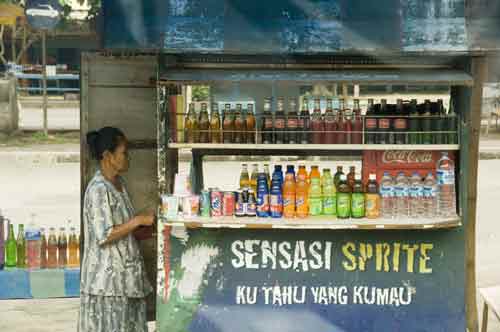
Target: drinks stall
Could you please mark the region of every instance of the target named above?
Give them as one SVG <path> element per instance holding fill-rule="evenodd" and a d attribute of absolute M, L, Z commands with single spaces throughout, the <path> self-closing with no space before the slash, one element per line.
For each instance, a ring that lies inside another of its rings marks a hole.
<path fill-rule="evenodd" d="M 477 165 L 482 85 L 486 78 L 485 53 L 472 51 L 470 32 L 465 30 L 468 12 L 463 1 L 432 1 L 432 7 L 409 0 L 376 4 L 354 1 L 248 3 L 243 1 L 171 2 L 167 5 L 149 1 L 142 14 L 155 24 L 140 29 L 115 5 L 105 1 L 105 24 L 105 45 L 113 51 L 85 54 L 82 58 L 82 132 L 108 125 L 122 128 L 131 141 L 132 167 L 127 180 L 138 210 L 158 201 L 158 238 L 142 245 L 151 277 L 157 281 L 153 299 L 158 331 L 307 331 L 477 331 L 474 252 Z M 82 193 L 94 170 L 82 143 Z M 420 25 L 433 23 L 441 29 L 420 30 Z M 125 24 L 129 32 L 118 34 Z"/>

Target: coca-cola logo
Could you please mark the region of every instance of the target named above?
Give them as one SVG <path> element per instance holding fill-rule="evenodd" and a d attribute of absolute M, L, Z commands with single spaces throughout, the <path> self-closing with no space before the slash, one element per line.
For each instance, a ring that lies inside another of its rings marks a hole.
<path fill-rule="evenodd" d="M 382 162 L 387 164 L 392 163 L 403 163 L 407 164 L 414 163 L 431 163 L 433 160 L 432 156 L 433 156 L 431 151 L 409 151 L 393 150 L 389 150 L 382 153 Z"/>
<path fill-rule="evenodd" d="M 267 128 L 271 128 L 273 127 L 273 123 L 272 119 L 266 119 L 264 123 L 266 129 Z"/>
<path fill-rule="evenodd" d="M 366 128 L 371 129 L 372 129 L 376 128 L 377 124 L 377 120 L 375 119 L 366 119 Z"/>
<path fill-rule="evenodd" d="M 288 119 L 287 123 L 287 127 L 290 128 L 297 128 L 298 123 L 297 119 Z"/>
<path fill-rule="evenodd" d="M 381 129 L 389 129 L 390 127 L 390 120 L 388 119 L 379 119 L 378 122 L 378 127 Z"/>
<path fill-rule="evenodd" d="M 285 128 L 285 123 L 284 119 L 276 119 L 275 122 L 275 128 L 277 128 L 281 129 Z"/>
<path fill-rule="evenodd" d="M 397 129 L 402 129 L 400 130 L 407 129 L 407 120 L 405 119 L 396 119 L 394 122 L 394 127 Z"/>

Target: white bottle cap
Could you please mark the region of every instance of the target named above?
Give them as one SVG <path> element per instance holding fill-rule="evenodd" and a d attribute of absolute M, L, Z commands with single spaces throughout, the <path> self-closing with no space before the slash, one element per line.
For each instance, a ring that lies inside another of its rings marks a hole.
<path fill-rule="evenodd" d="M 376 180 L 376 174 L 370 174 L 369 176 L 369 180 Z"/>

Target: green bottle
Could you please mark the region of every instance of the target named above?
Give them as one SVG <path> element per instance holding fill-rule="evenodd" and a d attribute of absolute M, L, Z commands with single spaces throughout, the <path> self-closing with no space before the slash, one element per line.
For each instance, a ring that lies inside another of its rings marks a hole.
<path fill-rule="evenodd" d="M 455 101 L 451 100 L 447 116 L 447 121 L 446 130 L 449 131 L 447 140 L 447 144 L 457 144 L 458 142 L 457 136 L 458 126 L 457 115 L 454 109 L 454 102 Z"/>
<path fill-rule="evenodd" d="M 351 195 L 350 188 L 347 182 L 347 178 L 345 174 L 341 174 L 337 194 L 337 217 L 342 219 L 346 219 L 350 217 L 351 213 Z"/>
<path fill-rule="evenodd" d="M 17 248 L 17 267 L 20 268 L 26 268 L 26 244 L 24 230 L 24 225 L 20 224 L 18 229 Z"/>
<path fill-rule="evenodd" d="M 433 144 L 432 121 L 431 104 L 430 100 L 425 100 L 424 113 L 421 117 L 421 123 L 422 139 L 421 143 L 424 144 Z"/>
<path fill-rule="evenodd" d="M 416 145 L 414 144 L 419 144 L 421 143 L 420 139 L 419 128 L 419 115 L 417 107 L 417 101 L 416 99 L 412 99 L 410 105 L 409 129 L 410 134 L 409 135 L 409 144 Z"/>
<path fill-rule="evenodd" d="M 363 192 L 363 186 L 360 175 L 356 173 L 355 180 L 353 187 L 353 190 L 351 202 L 351 216 L 354 218 L 361 218 L 365 217 L 365 195 Z"/>
<path fill-rule="evenodd" d="M 321 215 L 323 211 L 322 204 L 321 185 L 321 181 L 319 177 L 313 177 L 309 180 L 311 181 L 309 189 L 309 214 L 312 216 L 317 216 Z"/>
<path fill-rule="evenodd" d="M 333 179 L 330 169 L 324 169 L 323 173 L 322 182 L 322 189 L 323 211 L 324 215 L 334 216 L 337 214 L 336 207 L 336 190 Z"/>
<path fill-rule="evenodd" d="M 337 190 L 337 192 L 339 188 L 340 176 L 344 174 L 343 171 L 343 167 L 341 166 L 337 166 L 337 171 L 334 176 L 334 183 Z"/>
<path fill-rule="evenodd" d="M 7 240 L 5 244 L 6 255 L 6 259 L 5 266 L 8 267 L 15 267 L 17 262 L 17 246 L 15 237 L 13 224 L 9 222 L 9 225 L 8 230 L 9 228 L 8 236 Z"/>

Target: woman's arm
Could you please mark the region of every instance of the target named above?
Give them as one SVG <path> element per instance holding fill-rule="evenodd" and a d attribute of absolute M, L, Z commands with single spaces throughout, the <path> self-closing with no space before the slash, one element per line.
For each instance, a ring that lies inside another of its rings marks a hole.
<path fill-rule="evenodd" d="M 136 231 L 140 226 L 149 226 L 153 225 L 154 221 L 154 216 L 136 216 L 126 223 L 119 225 L 113 227 L 111 232 L 106 239 L 101 245 L 106 245 L 118 240 L 127 236 L 131 233 Z M 150 227 L 145 227 L 148 228 Z"/>

